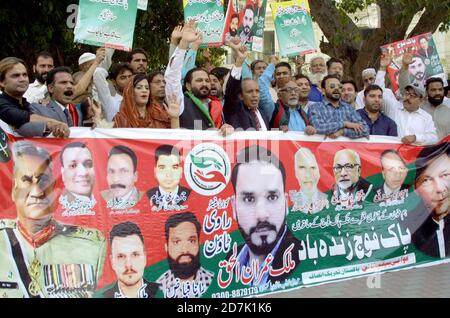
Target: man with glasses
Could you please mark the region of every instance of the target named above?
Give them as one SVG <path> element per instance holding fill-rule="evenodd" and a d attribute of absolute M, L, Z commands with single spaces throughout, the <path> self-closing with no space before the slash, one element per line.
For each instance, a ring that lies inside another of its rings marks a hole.
<path fill-rule="evenodd" d="M 331 203 L 335 205 L 337 211 L 344 210 L 362 209 L 362 205 L 361 204 L 369 194 L 373 186 L 363 178 L 361 178 L 361 169 L 362 171 L 361 161 L 359 155 L 356 151 L 349 149 L 343 149 L 335 153 L 333 168 L 336 183 L 332 188 L 333 193 Z"/>
<path fill-rule="evenodd" d="M 404 160 L 396 150 L 388 149 L 382 153 L 380 158 L 382 169 L 382 173 L 384 180 L 383 185 L 376 189 L 375 192 L 374 203 L 380 203 L 380 206 L 389 206 L 401 204 L 408 195 L 409 185 L 404 183 L 408 172 L 408 169 Z"/>
<path fill-rule="evenodd" d="M 406 86 L 405 88 L 403 104 L 398 102 L 386 104 L 386 109 L 385 113 L 396 122 L 397 126 L 398 134 L 403 144 L 432 144 L 438 141 L 437 131 L 431 115 L 419 107 L 424 102 L 425 90 L 420 84 L 414 83 Z"/>
<path fill-rule="evenodd" d="M 316 130 L 310 124 L 306 114 L 299 102 L 300 93 L 300 89 L 296 83 L 291 80 L 278 90 L 278 95 L 279 99 L 275 105 L 275 109 L 272 115 L 271 126 L 273 128 L 280 128 L 284 131 L 297 131 L 304 132 L 308 135 L 312 135 L 316 133 Z"/>
<path fill-rule="evenodd" d="M 369 128 L 365 122 L 357 112 L 348 104 L 342 101 L 341 102 L 342 89 L 342 85 L 339 78 L 335 75 L 328 75 L 323 80 L 321 85 L 325 95 L 324 101 L 322 102 L 311 105 L 308 114 L 312 125 L 318 134 L 323 134 L 331 138 L 335 139 L 342 135 L 353 139 L 369 136 Z"/>

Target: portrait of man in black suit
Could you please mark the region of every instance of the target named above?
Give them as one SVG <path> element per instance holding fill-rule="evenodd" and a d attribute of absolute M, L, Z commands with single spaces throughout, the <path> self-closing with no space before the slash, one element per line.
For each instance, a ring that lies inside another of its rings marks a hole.
<path fill-rule="evenodd" d="M 155 152 L 155 159 L 154 176 L 158 183 L 158 187 L 155 187 L 147 191 L 147 195 L 150 201 L 151 211 L 155 212 L 164 211 L 183 210 L 187 208 L 186 203 L 190 194 L 191 190 L 184 187 L 179 184 L 183 173 L 181 154 L 179 149 L 170 145 L 160 145 Z"/>
<path fill-rule="evenodd" d="M 419 154 L 416 163 L 415 191 L 423 199 L 423 204 L 419 205 L 415 210 L 410 212 L 411 216 L 414 222 L 409 221 L 409 225 L 412 230 L 412 241 L 417 249 L 430 256 L 443 258 L 450 256 L 450 143 L 447 142 L 442 144 L 425 147 Z"/>
<path fill-rule="evenodd" d="M 396 150 L 388 149 L 381 154 L 380 159 L 382 170 L 382 174 L 384 182 L 380 187 L 375 189 L 374 203 L 380 203 L 380 206 L 387 206 L 396 205 L 404 203 L 404 199 L 408 196 L 409 185 L 404 183 L 408 173 L 408 169 L 404 160 Z"/>
<path fill-rule="evenodd" d="M 243 270 L 256 262 L 261 266 L 265 262 L 272 259 L 269 271 L 259 279 L 255 278 L 251 283 L 252 286 L 258 286 L 269 282 L 282 281 L 290 276 L 295 270 L 299 264 L 298 255 L 300 244 L 286 224 L 286 219 L 288 212 L 288 200 L 286 190 L 286 173 L 283 163 L 268 149 L 254 145 L 243 149 L 237 155 L 237 163 L 233 169 L 231 178 L 235 194 L 231 198 L 234 219 L 237 223 L 245 244 L 238 246 L 236 255 L 229 253 L 228 258 L 235 257 Z M 273 275 L 274 271 L 284 267 L 288 265 L 289 269 L 280 275 Z"/>
<path fill-rule="evenodd" d="M 362 208 L 361 204 L 369 194 L 371 192 L 373 185 L 363 178 L 361 176 L 362 166 L 360 157 L 358 153 L 351 149 L 343 149 L 335 153 L 333 167 L 333 171 L 336 182 L 332 188 L 332 204 L 336 206 L 336 210 L 353 210 Z"/>

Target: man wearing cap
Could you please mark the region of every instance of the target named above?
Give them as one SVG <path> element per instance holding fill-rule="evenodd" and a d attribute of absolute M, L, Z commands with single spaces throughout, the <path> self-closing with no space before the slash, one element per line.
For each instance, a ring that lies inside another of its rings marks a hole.
<path fill-rule="evenodd" d="M 387 101 L 397 100 L 393 91 L 385 86 L 385 80 L 387 67 L 391 64 L 392 60 L 391 56 L 387 54 L 383 54 L 380 59 L 380 66 L 378 72 L 373 68 L 367 68 L 362 71 L 362 78 L 364 85 L 364 89 L 358 92 L 355 103 L 355 109 L 363 109 L 365 105 L 364 102 L 364 90 L 369 86 L 374 84 L 379 86 L 383 91 L 383 100 L 386 104 Z"/>
<path fill-rule="evenodd" d="M 438 77 L 432 77 L 427 80 L 425 85 L 427 98 L 426 97 L 420 107 L 433 117 L 432 118 L 437 130 L 438 138 L 441 139 L 450 134 L 450 99 L 446 98 L 444 94 L 444 81 Z M 400 72 L 399 83 L 400 87 L 410 84 L 408 73 L 406 70 Z M 407 62 L 411 61 L 409 58 Z"/>
<path fill-rule="evenodd" d="M 398 135 L 404 144 L 432 144 L 438 141 L 438 138 L 435 125 L 430 114 L 429 114 L 420 108 L 425 96 L 425 89 L 418 83 L 406 85 L 405 90 L 403 104 L 399 102 L 390 105 L 386 105 L 386 114 L 397 123 Z"/>

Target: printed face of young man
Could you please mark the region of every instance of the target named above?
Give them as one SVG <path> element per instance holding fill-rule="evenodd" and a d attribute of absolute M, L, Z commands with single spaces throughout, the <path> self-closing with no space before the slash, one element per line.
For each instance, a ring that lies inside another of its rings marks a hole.
<path fill-rule="evenodd" d="M 155 176 L 158 182 L 160 187 L 167 192 L 174 192 L 179 184 L 182 176 L 182 168 L 180 158 L 174 155 L 161 155 L 159 157 L 154 170 Z"/>
<path fill-rule="evenodd" d="M 63 166 L 61 169 L 63 182 L 66 190 L 78 195 L 90 197 L 92 193 L 93 186 L 95 181 L 95 173 L 92 156 L 90 152 L 87 148 L 76 147 L 76 148 L 66 148 L 62 156 Z"/>
<path fill-rule="evenodd" d="M 400 188 L 403 184 L 406 178 L 408 172 L 407 168 L 401 159 L 397 154 L 393 153 L 388 153 L 381 158 L 382 169 L 382 174 L 386 184 L 388 188 L 392 191 Z"/>
<path fill-rule="evenodd" d="M 135 172 L 132 160 L 127 154 L 114 154 L 109 158 L 107 168 L 107 180 L 109 188 L 112 192 L 115 198 L 119 198 L 123 197 L 127 194 L 133 189 L 134 185 L 137 180 L 137 172 Z"/>
<path fill-rule="evenodd" d="M 15 163 L 14 184 L 12 194 L 12 199 L 15 203 L 19 220 L 40 220 L 51 217 L 55 201 L 54 188 L 55 182 L 51 170 L 45 161 L 39 157 L 31 155 L 23 155 L 17 159 Z"/>
<path fill-rule="evenodd" d="M 173 274 L 177 277 L 184 279 L 194 276 L 200 266 L 199 259 L 200 243 L 198 239 L 198 234 L 195 225 L 191 222 L 186 221 L 181 223 L 176 226 L 169 229 L 168 241 L 165 246 L 167 253 L 168 253 L 169 265 Z"/>
<path fill-rule="evenodd" d="M 146 255 L 143 243 L 138 235 L 134 234 L 124 237 L 114 237 L 111 246 L 111 261 L 112 267 L 117 277 L 119 284 L 127 287 L 131 287 L 135 286 L 141 282 L 146 264 Z"/>
<path fill-rule="evenodd" d="M 416 80 L 421 81 L 425 76 L 425 65 L 420 57 L 415 57 L 414 56 L 413 61 L 409 66 L 409 71 L 410 73 Z"/>
<path fill-rule="evenodd" d="M 250 9 L 246 9 L 244 16 L 243 22 L 244 30 L 245 33 L 248 34 L 250 33 L 254 23 L 254 12 Z"/>
<path fill-rule="evenodd" d="M 234 216 L 237 221 L 240 231 L 251 251 L 257 255 L 266 255 L 272 251 L 283 233 L 287 211 L 287 200 L 284 191 L 284 185 L 282 175 L 279 169 L 273 165 L 268 163 L 257 161 L 249 163 L 239 165 L 239 167 L 236 183 L 236 195 L 232 197 Z"/>
<path fill-rule="evenodd" d="M 432 161 L 419 178 L 416 185 L 416 190 L 430 210 L 436 219 L 441 219 L 450 213 L 450 156 L 443 154 Z"/>
<path fill-rule="evenodd" d="M 336 153 L 333 167 L 335 179 L 337 184 L 340 189 L 345 190 L 349 189 L 353 185 L 358 182 L 360 176 L 361 168 L 353 154 L 345 151 L 340 152 Z"/>
<path fill-rule="evenodd" d="M 231 19 L 229 28 L 230 30 L 230 35 L 232 36 L 236 36 L 237 34 L 238 27 L 239 23 L 239 18 L 237 17 L 235 17 Z"/>

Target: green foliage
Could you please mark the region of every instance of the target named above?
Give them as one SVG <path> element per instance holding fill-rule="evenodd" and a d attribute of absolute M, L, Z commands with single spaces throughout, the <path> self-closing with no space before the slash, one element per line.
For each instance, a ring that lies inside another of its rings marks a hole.
<path fill-rule="evenodd" d="M 0 38 L 0 59 L 7 56 L 16 56 L 22 58 L 31 66 L 34 61 L 35 54 L 43 50 L 48 51 L 55 57 L 56 64 L 77 67 L 77 60 L 80 54 L 87 51 L 95 52 L 95 48 L 74 43 L 73 29 L 69 28 L 68 24 L 74 16 L 74 12 L 67 9 L 72 4 L 78 4 L 78 0 L 2 0 L 0 14 L 0 30 L 2 30 Z M 149 66 L 153 69 L 160 68 L 168 62 L 168 40 L 173 27 L 183 20 L 182 6 L 182 0 L 150 0 L 147 11 L 138 10 L 134 42 L 134 47 L 141 47 L 148 51 L 150 56 Z M 123 60 L 126 52 L 117 52 L 114 58 Z"/>

